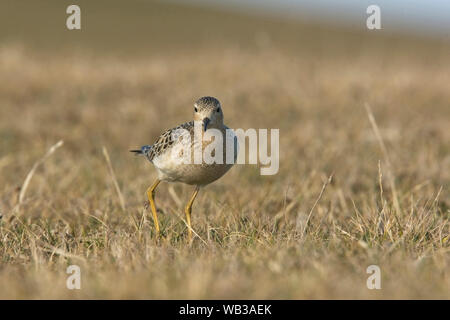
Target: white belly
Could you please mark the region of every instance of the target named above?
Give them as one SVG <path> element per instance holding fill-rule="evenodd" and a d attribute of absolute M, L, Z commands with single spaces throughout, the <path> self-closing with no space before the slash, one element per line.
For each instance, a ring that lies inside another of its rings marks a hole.
<path fill-rule="evenodd" d="M 203 142 L 201 150 L 198 144 L 191 143 L 189 148 L 181 142 L 175 143 L 172 147 L 162 154 L 156 157 L 152 161 L 158 171 L 160 180 L 172 182 L 181 182 L 193 185 L 206 185 L 222 177 L 233 165 L 236 160 L 238 149 L 236 137 L 233 137 L 234 143 L 233 150 L 229 151 L 234 153 L 234 160 L 232 164 L 226 164 L 226 156 L 227 154 L 225 138 L 221 141 Z M 210 152 L 215 156 L 215 151 L 222 149 L 222 158 L 219 153 L 217 157 L 212 157 L 218 161 L 214 163 L 209 164 L 205 162 L 204 156 Z M 194 163 L 194 152 L 201 153 L 199 164 Z M 190 156 L 182 157 L 190 150 Z M 196 142 L 200 143 L 201 139 L 195 140 Z M 217 144 L 222 142 L 222 148 Z M 208 148 L 206 152 L 204 148 Z"/>

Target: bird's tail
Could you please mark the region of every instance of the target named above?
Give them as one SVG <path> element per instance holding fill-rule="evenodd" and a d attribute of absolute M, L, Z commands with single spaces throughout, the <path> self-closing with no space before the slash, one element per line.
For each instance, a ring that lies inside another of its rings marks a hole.
<path fill-rule="evenodd" d="M 128 150 L 131 152 L 136 154 L 137 155 L 145 155 L 151 148 L 151 146 L 145 145 L 147 146 L 142 146 L 141 149 Z"/>

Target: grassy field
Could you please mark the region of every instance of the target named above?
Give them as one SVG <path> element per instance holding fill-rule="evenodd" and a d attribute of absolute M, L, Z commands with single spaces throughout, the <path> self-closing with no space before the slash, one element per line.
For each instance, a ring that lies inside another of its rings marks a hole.
<path fill-rule="evenodd" d="M 82 31 L 65 31 L 65 8 L 70 2 L 56 1 L 17 3 L 5 0 L 0 11 L 0 235 L 0 298 L 107 298 L 237 298 L 306 299 L 450 298 L 449 214 L 450 210 L 450 45 L 441 42 L 389 34 L 280 21 L 271 18 L 141 1 L 130 1 L 128 7 L 120 7 L 117 2 L 82 2 Z M 155 196 L 164 237 L 156 236 L 150 212 L 144 209 L 146 189 L 157 176 L 150 163 L 129 154 L 128 149 L 152 143 L 162 131 L 192 118 L 193 101 L 207 94 L 221 99 L 227 126 L 234 128 L 280 128 L 280 170 L 275 176 L 261 176 L 257 165 L 237 165 L 220 180 L 202 190 L 193 207 L 193 227 L 199 236 L 189 245 L 182 208 L 192 192 L 191 186 L 162 183 Z M 81 291 L 66 289 L 66 266 L 74 264 L 82 269 Z M 379 265 L 382 275 L 381 290 L 369 290 L 366 285 L 368 265 Z M 46 158 L 45 153 L 61 139 L 65 142 Z M 109 155 L 112 174 L 104 152 Z"/>

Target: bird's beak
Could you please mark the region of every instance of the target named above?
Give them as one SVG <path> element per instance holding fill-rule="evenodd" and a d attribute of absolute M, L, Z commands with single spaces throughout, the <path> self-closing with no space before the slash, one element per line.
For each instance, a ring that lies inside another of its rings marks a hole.
<path fill-rule="evenodd" d="M 203 128 L 205 132 L 207 129 L 207 127 L 210 121 L 210 119 L 206 117 L 206 118 L 203 119 Z"/>

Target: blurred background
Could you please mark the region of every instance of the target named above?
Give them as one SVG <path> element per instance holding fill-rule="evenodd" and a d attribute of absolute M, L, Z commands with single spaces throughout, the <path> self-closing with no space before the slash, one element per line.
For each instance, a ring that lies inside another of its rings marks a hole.
<path fill-rule="evenodd" d="M 317 0 L 245 1 L 57 0 L 1 0 L 0 5 L 0 213 L 3 217 L 0 226 L 0 297 L 63 298 L 439 298 L 449 298 L 448 233 L 450 162 L 450 1 L 438 0 Z M 237 166 L 198 197 L 194 210 L 193 225 L 204 240 L 185 250 L 184 225 L 174 212 L 180 213 L 191 189 L 184 185 L 164 186 L 156 196 L 168 242 L 156 242 L 151 219 L 142 213 L 146 189 L 157 175 L 148 163 L 127 153 L 129 149 L 152 143 L 164 130 L 191 119 L 194 100 L 205 95 L 215 96 L 222 102 L 226 124 L 232 128 L 280 128 L 280 170 L 277 175 L 261 177 L 256 166 Z M 36 161 L 60 139 L 65 144 L 35 172 L 23 203 L 17 208 L 22 183 Z M 65 265 L 75 262 L 81 265 L 85 279 L 83 291 L 73 292 L 65 289 Z M 365 267 L 374 263 L 381 265 L 384 279 L 382 292 L 367 291 Z M 373 3 L 381 8 L 381 30 L 366 29 L 366 8 Z M 73 3 L 81 7 L 81 30 L 66 29 L 67 7 Z M 389 168 L 363 104 L 370 104 L 388 152 Z M 127 209 L 123 212 L 101 148 L 107 149 Z M 308 215 L 330 173 L 335 175 L 309 221 Z M 395 220 L 393 202 L 396 197 L 402 209 Z M 392 172 L 396 190 L 386 181 Z M 307 222 L 312 232 L 303 232 Z"/>
<path fill-rule="evenodd" d="M 345 0 L 337 2 L 332 0 L 283 0 L 279 1 L 265 0 L 222 1 L 216 0 L 161 1 L 133 0 L 126 4 L 121 1 L 54 1 L 48 0 L 37 3 L 33 1 L 12 1 L 6 0 L 1 3 L 2 27 L 0 33 L 2 41 L 23 42 L 38 49 L 61 48 L 66 47 L 105 50 L 109 53 L 126 50 L 130 52 L 148 54 L 148 50 L 165 49 L 176 45 L 190 47 L 191 40 L 198 45 L 204 42 L 214 45 L 234 44 L 251 48 L 264 34 L 273 40 L 284 41 L 298 46 L 307 34 L 318 35 L 322 31 L 337 32 L 342 36 L 347 33 L 368 38 L 383 35 L 421 36 L 448 40 L 450 27 L 449 17 L 450 3 L 444 0 L 399 0 L 395 1 L 381 0 L 375 2 L 366 0 Z M 66 18 L 65 9 L 71 4 L 78 4 L 82 10 L 82 31 L 70 32 L 65 27 Z M 381 10 L 382 30 L 370 32 L 366 29 L 367 9 L 372 4 L 378 5 Z M 309 47 L 309 43 L 303 43 L 302 47 Z"/>

